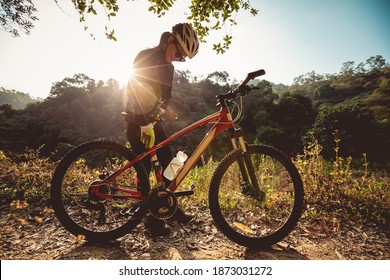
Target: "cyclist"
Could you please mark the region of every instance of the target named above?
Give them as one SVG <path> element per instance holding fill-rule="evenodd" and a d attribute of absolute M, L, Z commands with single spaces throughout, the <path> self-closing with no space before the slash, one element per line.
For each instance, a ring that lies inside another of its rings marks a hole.
<path fill-rule="evenodd" d="M 172 84 L 174 69 L 172 62 L 184 62 L 186 57 L 192 59 L 197 53 L 199 49 L 199 40 L 197 34 L 190 24 L 186 23 L 180 23 L 172 26 L 172 32 L 164 32 L 161 36 L 159 45 L 153 48 L 143 50 L 136 57 L 133 64 L 133 76 L 128 85 L 127 93 L 129 98 L 126 107 L 127 115 L 126 120 L 127 124 L 126 133 L 131 146 L 135 153 L 140 154 L 157 143 L 161 142 L 168 138 L 161 121 L 161 116 L 165 111 L 171 98 Z M 152 234 L 159 235 L 169 233 L 169 228 L 164 221 L 155 218 L 149 215 L 146 219 L 145 226 L 151 230 Z M 163 170 L 168 166 L 173 157 L 170 147 L 168 145 L 157 150 L 157 156 Z M 181 222 L 187 222 L 193 217 L 186 214 L 179 208 L 173 218 Z M 139 180 L 138 185 L 143 195 L 147 195 L 150 190 L 146 186 L 150 185 Z M 151 160 L 149 156 L 142 160 L 148 175 L 151 170 Z M 169 179 L 163 178 L 167 187 L 170 183 Z"/>

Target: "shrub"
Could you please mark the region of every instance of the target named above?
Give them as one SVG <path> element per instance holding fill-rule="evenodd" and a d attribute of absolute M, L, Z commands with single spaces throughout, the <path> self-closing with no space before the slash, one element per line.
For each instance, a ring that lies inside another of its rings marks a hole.
<path fill-rule="evenodd" d="M 334 136 L 335 147 L 334 148 L 335 156 L 332 162 L 325 161 L 321 155 L 322 148 L 313 136 L 304 149 L 303 155 L 298 155 L 294 161 L 301 175 L 305 189 L 305 198 L 307 206 L 304 216 L 310 219 L 317 219 L 330 220 L 335 217 L 340 218 L 345 217 L 351 219 L 359 218 L 358 219 L 384 226 L 390 224 L 390 181 L 385 173 L 377 171 L 369 171 L 369 165 L 365 154 L 362 155 L 363 159 L 363 163 L 360 169 L 355 169 L 351 168 L 352 157 L 343 158 L 339 156 L 339 138 L 336 130 Z"/>
<path fill-rule="evenodd" d="M 25 153 L 15 158 L 12 158 L 5 155 L 4 152 L 0 151 L 0 170 L 2 170 L 0 177 L 0 200 L 1 204 L 7 204 L 14 200 L 27 200 L 31 203 L 43 200 L 48 200 L 51 177 L 55 168 L 55 163 L 46 158 L 42 158 L 38 156 L 38 152 L 33 150 L 27 150 Z"/>

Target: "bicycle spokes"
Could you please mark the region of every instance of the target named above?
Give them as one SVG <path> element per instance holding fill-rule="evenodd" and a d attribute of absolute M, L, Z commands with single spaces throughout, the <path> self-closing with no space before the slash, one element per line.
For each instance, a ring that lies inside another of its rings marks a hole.
<path fill-rule="evenodd" d="M 129 161 L 126 149 L 103 142 L 97 142 L 81 148 L 68 156 L 67 165 L 60 166 L 60 172 L 58 176 L 61 180 L 59 185 L 60 195 L 53 191 L 53 196 L 57 202 L 57 211 L 63 224 L 69 227 L 69 231 L 76 231 L 80 234 L 91 234 L 92 238 L 95 236 L 91 233 L 107 233 L 107 237 L 112 232 L 123 227 L 129 220 L 135 201 L 129 198 L 129 193 L 138 193 L 136 187 L 137 173 L 134 168 L 130 168 L 117 176 L 111 176 Z"/>
<path fill-rule="evenodd" d="M 224 213 L 227 220 L 239 230 L 252 236 L 263 235 L 272 232 L 283 224 L 286 220 L 292 208 L 294 200 L 293 195 L 292 182 L 281 165 L 273 161 L 273 159 L 263 157 L 261 160 L 257 161 L 252 157 L 254 161 L 255 175 L 259 185 L 263 188 L 264 194 L 261 198 L 253 192 L 253 185 L 247 186 L 249 195 L 241 195 L 240 191 L 234 190 L 235 186 L 241 186 L 240 177 L 240 171 L 237 164 L 234 164 L 227 170 L 230 175 L 226 174 L 221 183 L 220 188 L 221 209 Z M 285 177 L 284 188 L 281 188 L 281 182 Z"/>
<path fill-rule="evenodd" d="M 301 182 L 296 175 L 298 173 L 285 157 L 278 158 L 280 152 L 268 147 L 255 146 L 248 148 L 247 161 L 250 160 L 253 168 L 253 173 L 250 177 L 250 183 L 243 181 L 240 161 L 244 160 L 241 150 L 237 150 L 222 161 L 213 178 L 210 193 L 210 208 L 213 217 L 219 227 L 229 238 L 238 243 L 246 246 L 259 248 L 263 244 L 272 244 L 278 241 L 290 232 L 300 216 L 303 193 Z M 254 179 L 264 195 L 259 196 L 254 193 L 252 183 Z"/>

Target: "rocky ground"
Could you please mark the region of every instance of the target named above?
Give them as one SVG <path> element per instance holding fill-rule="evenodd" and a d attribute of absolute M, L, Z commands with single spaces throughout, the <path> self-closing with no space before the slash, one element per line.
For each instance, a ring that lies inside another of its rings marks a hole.
<path fill-rule="evenodd" d="M 176 222 L 170 222 L 171 234 L 165 237 L 154 237 L 145 232 L 141 223 L 133 232 L 116 241 L 106 244 L 90 244 L 81 238 L 77 238 L 68 233 L 59 223 L 54 214 L 52 209 L 46 207 L 32 206 L 18 202 L 11 205 L 2 207 L 0 221 L 0 259 L 6 260 L 21 259 L 47 260 L 58 259 L 76 260 L 91 259 L 98 260 L 102 259 L 119 260 L 181 259 L 186 260 L 222 260 L 226 259 L 243 260 L 249 259 L 288 260 L 328 259 L 333 260 L 345 259 L 360 260 L 371 260 L 390 259 L 390 243 L 389 232 L 385 232 L 376 227 L 347 221 L 334 220 L 333 223 L 300 221 L 296 229 L 284 240 L 266 250 L 254 251 L 235 244 L 223 236 L 214 226 L 207 209 L 193 209 L 194 218 L 190 223 L 183 225 Z"/>

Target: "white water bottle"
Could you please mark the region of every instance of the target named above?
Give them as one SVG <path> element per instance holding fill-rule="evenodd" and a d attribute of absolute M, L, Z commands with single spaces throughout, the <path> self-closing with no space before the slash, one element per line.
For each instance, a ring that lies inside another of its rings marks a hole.
<path fill-rule="evenodd" d="M 163 174 L 165 178 L 166 178 L 171 181 L 172 181 L 174 177 L 175 177 L 178 171 L 184 164 L 188 157 L 184 152 L 180 151 L 179 151 L 176 156 L 176 157 L 172 159 L 172 160 L 166 169 L 165 169 Z"/>

